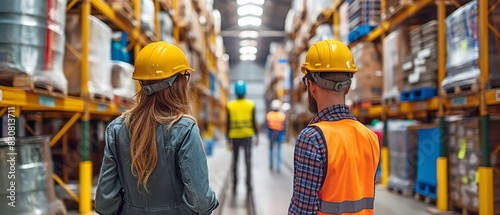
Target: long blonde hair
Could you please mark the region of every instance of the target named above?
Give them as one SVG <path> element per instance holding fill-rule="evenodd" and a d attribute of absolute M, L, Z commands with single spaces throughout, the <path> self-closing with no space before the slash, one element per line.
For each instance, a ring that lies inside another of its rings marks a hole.
<path fill-rule="evenodd" d="M 130 154 L 132 159 L 131 170 L 133 175 L 137 177 L 138 181 L 138 186 L 142 185 L 147 192 L 147 185 L 149 178 L 156 166 L 158 159 L 158 155 L 156 141 L 156 132 L 159 124 L 166 124 L 170 127 L 184 116 L 194 119 L 191 115 L 191 102 L 189 85 L 187 80 L 184 76 L 179 74 L 174 82 L 172 86 L 148 96 L 141 90 L 136 96 L 136 102 L 132 105 L 130 109 L 123 113 L 123 117 L 130 136 Z M 144 84 L 152 84 L 159 81 L 145 81 Z"/>

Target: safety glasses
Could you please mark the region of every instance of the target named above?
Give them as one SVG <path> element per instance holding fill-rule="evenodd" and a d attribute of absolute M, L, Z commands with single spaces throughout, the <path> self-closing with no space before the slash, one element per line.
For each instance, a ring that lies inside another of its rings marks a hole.
<path fill-rule="evenodd" d="M 307 80 L 312 80 L 310 81 L 314 82 L 314 80 L 311 76 L 310 73 L 306 73 L 303 77 L 302 79 L 302 83 L 303 83 L 305 87 L 308 87 L 308 83 Z"/>
<path fill-rule="evenodd" d="M 187 82 L 189 82 L 190 78 L 190 73 L 187 71 L 183 74 L 186 78 Z"/>

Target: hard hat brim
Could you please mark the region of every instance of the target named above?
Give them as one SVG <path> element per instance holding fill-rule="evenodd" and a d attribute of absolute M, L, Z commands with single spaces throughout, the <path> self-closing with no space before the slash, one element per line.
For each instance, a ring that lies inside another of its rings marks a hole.
<path fill-rule="evenodd" d="M 193 72 L 196 70 L 194 69 L 189 67 L 185 69 L 183 69 L 183 70 L 176 73 L 173 73 L 172 75 L 164 77 L 134 77 L 133 75 L 132 79 L 135 80 L 142 80 L 147 81 L 156 80 L 160 80 L 167 79 L 179 73 L 185 73 L 185 71 L 189 71 Z"/>
<path fill-rule="evenodd" d="M 310 72 L 341 72 L 356 73 L 357 71 L 357 69 L 312 69 L 305 67 L 307 66 L 303 66 L 302 65 L 301 70 L 303 74 L 307 74 L 308 70 Z"/>

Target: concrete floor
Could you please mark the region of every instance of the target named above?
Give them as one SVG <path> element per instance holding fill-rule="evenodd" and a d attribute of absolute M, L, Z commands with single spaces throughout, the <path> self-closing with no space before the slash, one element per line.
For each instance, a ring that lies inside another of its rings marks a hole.
<path fill-rule="evenodd" d="M 268 140 L 261 134 L 260 145 L 253 148 L 252 154 L 253 168 L 253 196 L 256 214 L 259 215 L 276 215 L 287 214 L 288 209 L 292 193 L 293 171 L 293 151 L 294 149 L 292 144 L 284 144 L 282 148 L 282 164 L 280 172 L 269 170 Z M 219 200 L 222 204 L 211 214 L 218 215 L 250 215 L 247 208 L 248 202 L 248 197 L 245 182 L 245 167 L 242 156 L 239 163 L 240 179 L 236 194 L 231 193 L 231 181 L 229 177 L 231 161 L 231 153 L 226 148 L 224 143 L 220 142 L 215 145 L 213 153 L 208 159 L 211 187 L 217 194 Z M 427 210 L 434 206 L 425 204 L 412 198 L 403 197 L 399 195 L 389 192 L 385 187 L 377 186 L 376 190 L 375 207 L 375 214 L 380 215 L 428 215 Z M 75 210 L 68 214 L 78 214 Z"/>
<path fill-rule="evenodd" d="M 292 193 L 293 169 L 293 148 L 292 144 L 285 144 L 282 148 L 282 164 L 280 172 L 269 170 L 268 146 L 266 138 L 261 138 L 260 145 L 253 148 L 252 159 L 253 157 L 253 168 L 254 196 L 257 215 L 266 215 L 287 214 L 289 204 Z M 227 179 L 227 175 L 231 162 L 231 154 L 222 143 L 218 143 L 215 147 L 213 155 L 208 158 L 210 173 L 210 177 L 212 186 L 219 196 L 219 199 L 224 201 L 222 205 L 213 213 L 216 215 L 247 215 L 247 193 L 245 183 L 240 183 L 236 194 L 234 195 L 229 191 L 231 186 L 230 179 L 227 184 L 222 182 Z M 416 200 L 412 198 L 408 198 L 389 192 L 385 187 L 377 186 L 376 191 L 375 210 L 375 214 L 388 215 L 399 215 L 403 214 L 420 215 L 427 215 L 426 209 L 433 206 Z M 245 177 L 245 167 L 242 159 L 240 159 L 239 167 L 240 177 Z M 227 192 L 223 192 L 225 187 L 229 188 Z"/>

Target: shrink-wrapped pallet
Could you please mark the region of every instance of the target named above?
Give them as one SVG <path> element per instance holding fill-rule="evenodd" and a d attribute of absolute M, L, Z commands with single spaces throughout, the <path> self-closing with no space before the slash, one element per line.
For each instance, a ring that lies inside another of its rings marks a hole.
<path fill-rule="evenodd" d="M 383 42 L 384 66 L 384 89 L 383 98 L 384 100 L 391 99 L 399 100 L 400 92 L 403 88 L 403 75 L 402 68 L 405 57 L 410 53 L 408 37 L 408 32 L 405 27 L 400 27 L 386 37 Z"/>
<path fill-rule="evenodd" d="M 316 22 L 320 14 L 326 9 L 333 7 L 334 1 L 330 0 L 307 0 L 306 5 L 307 11 L 307 15 L 310 22 L 312 23 Z"/>
<path fill-rule="evenodd" d="M 112 61 L 112 78 L 111 76 L 113 90 L 113 94 L 120 97 L 127 98 L 132 98 L 135 94 L 136 86 L 136 82 L 132 78 L 132 74 L 134 70 L 134 66 L 128 63 L 120 61 Z"/>
<path fill-rule="evenodd" d="M 459 87 L 464 90 L 472 89 L 472 85 L 479 83 L 479 73 L 480 75 L 479 60 L 478 13 L 478 6 L 477 1 L 473 1 L 461 7 L 446 18 L 447 66 L 446 64 L 447 72 L 446 77 L 441 84 L 446 92 L 453 93 L 455 88 Z M 488 45 L 489 79 L 489 84 L 492 88 L 500 86 L 500 51 L 498 44 L 500 44 L 500 38 L 496 37 L 492 30 L 488 28 Z M 500 7 L 497 7 L 489 13 L 489 22 L 493 29 L 500 29 L 500 22 L 496 21 L 500 19 Z"/>
<path fill-rule="evenodd" d="M 41 85 L 65 93 L 67 92 L 67 81 L 64 75 L 63 69 L 64 41 L 65 41 L 64 28 L 66 15 L 65 10 L 66 0 L 53 0 L 51 5 L 47 1 L 31 0 L 16 1 L 8 0 L 0 0 L 0 29 L 2 29 L 2 34 L 0 34 L 0 71 L 3 76 L 11 77 L 22 74 L 27 74 L 33 79 L 36 85 Z"/>
<path fill-rule="evenodd" d="M 155 29 L 154 16 L 155 13 L 154 2 L 150 0 L 141 0 L 141 27 L 143 31 L 148 32 L 154 33 Z"/>
<path fill-rule="evenodd" d="M 173 22 L 171 18 L 166 12 L 162 11 L 161 10 L 159 14 L 160 22 L 160 40 L 168 42 L 173 44 L 175 43 L 175 39 L 173 37 Z"/>
<path fill-rule="evenodd" d="M 89 54 L 88 89 L 91 96 L 112 99 L 111 76 L 111 69 L 112 65 L 111 60 L 111 47 L 112 31 L 107 25 L 94 16 L 90 16 L 89 49 Z M 68 85 L 68 93 L 74 95 L 81 95 L 81 66 L 74 67 L 75 63 L 77 63 L 78 59 L 74 54 L 69 51 L 66 51 L 64 57 L 64 67 L 69 82 Z M 66 38 L 68 43 L 77 51 L 81 53 L 82 49 L 82 45 L 81 23 L 79 14 L 72 14 L 67 16 L 66 25 Z"/>
<path fill-rule="evenodd" d="M 416 134 L 417 130 L 413 127 L 407 127 L 415 124 L 414 122 L 400 121 L 393 121 L 389 123 L 388 137 L 389 157 L 390 163 L 390 167 L 388 183 L 388 187 L 402 192 L 405 194 L 411 194 L 413 191 L 415 186 L 416 172 L 416 157 L 417 153 L 416 148 Z"/>

